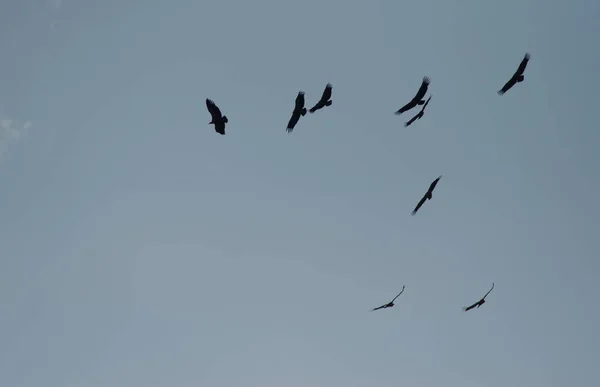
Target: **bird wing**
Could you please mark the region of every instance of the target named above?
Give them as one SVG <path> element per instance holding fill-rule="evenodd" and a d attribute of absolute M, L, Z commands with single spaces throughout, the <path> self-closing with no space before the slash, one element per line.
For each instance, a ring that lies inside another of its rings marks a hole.
<path fill-rule="evenodd" d="M 375 311 L 383 308 L 388 304 L 385 304 L 381 306 L 376 308 L 372 309 L 372 311 Z"/>
<path fill-rule="evenodd" d="M 498 92 L 499 95 L 502 95 L 512 88 L 516 83 L 517 81 L 517 77 L 513 75 L 513 76 Z"/>
<path fill-rule="evenodd" d="M 519 66 L 515 74 L 516 75 L 518 76 L 523 74 L 527 66 L 528 62 L 530 58 L 530 54 L 528 53 L 526 53 Z"/>
<path fill-rule="evenodd" d="M 433 181 L 430 186 L 428 190 L 428 192 L 433 192 L 433 191 L 438 183 L 442 176 L 441 174 L 440 176 Z"/>
<path fill-rule="evenodd" d="M 322 102 L 326 102 L 331 98 L 332 92 L 332 85 L 329 83 L 328 83 L 325 88 L 322 95 L 321 100 Z"/>
<path fill-rule="evenodd" d="M 393 303 L 403 292 L 405 288 L 405 287 L 404 285 L 400 293 L 395 297 L 394 298 L 391 302 Z"/>
<path fill-rule="evenodd" d="M 319 100 L 309 111 L 310 113 L 314 113 L 316 111 L 324 107 L 326 101 Z"/>
<path fill-rule="evenodd" d="M 431 99 L 432 95 L 430 95 L 428 99 L 426 101 L 422 107 L 421 112 L 425 112 L 424 111 L 428 104 Z"/>
<path fill-rule="evenodd" d="M 412 215 L 415 215 L 417 212 L 419 210 L 426 200 L 426 199 L 425 195 L 419 202 L 415 208 L 412 213 Z"/>
<path fill-rule="evenodd" d="M 399 115 L 417 106 L 417 104 L 416 102 L 411 100 L 410 102 L 409 102 L 394 113 L 394 114 Z"/>
<path fill-rule="evenodd" d="M 206 102 L 207 108 L 211 115 L 213 119 L 213 120 L 220 119 L 222 116 L 220 109 L 217 106 L 212 100 L 206 98 Z"/>
<path fill-rule="evenodd" d="M 477 306 L 478 302 L 475 303 L 468 307 L 464 307 L 463 309 L 465 312 L 470 310 L 476 306 Z"/>
<path fill-rule="evenodd" d="M 422 83 L 417 93 L 413 99 L 413 101 L 417 102 L 421 100 L 425 95 L 427 91 L 428 87 L 430 83 L 430 79 L 429 78 L 425 76 L 422 81 Z"/>
<path fill-rule="evenodd" d="M 295 110 L 297 110 L 299 111 L 303 109 L 305 104 L 305 99 L 304 92 L 300 91 L 297 96 L 295 102 Z"/>
<path fill-rule="evenodd" d="M 485 295 L 482 299 L 482 300 L 486 298 L 494 288 L 494 283 L 493 283 L 491 288 Z"/>
<path fill-rule="evenodd" d="M 225 135 L 225 123 L 222 121 L 217 121 L 215 124 L 215 131 L 220 134 L 223 135 Z"/>
<path fill-rule="evenodd" d="M 300 113 L 295 111 L 294 111 L 288 123 L 287 127 L 287 131 L 290 133 L 292 132 L 300 117 Z"/>
<path fill-rule="evenodd" d="M 413 123 L 414 121 L 418 119 L 421 114 L 421 112 L 419 113 L 413 117 L 407 122 L 403 125 L 406 127 L 407 127 Z"/>

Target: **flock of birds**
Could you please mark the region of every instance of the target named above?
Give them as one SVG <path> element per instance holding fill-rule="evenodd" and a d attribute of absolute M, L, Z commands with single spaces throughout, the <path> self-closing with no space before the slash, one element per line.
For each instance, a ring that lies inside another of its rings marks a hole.
<path fill-rule="evenodd" d="M 431 100 L 432 94 L 426 100 L 424 99 L 430 84 L 430 79 L 424 76 L 420 87 L 416 94 L 411 100 L 393 114 L 399 115 L 421 105 L 420 111 L 403 125 L 407 127 L 424 116 L 425 109 Z M 228 119 L 211 99 L 206 99 L 207 108 L 213 119 L 208 123 L 213 125 L 216 132 L 225 136 L 225 129 Z M 296 98 L 293 112 L 286 129 L 288 133 L 292 132 L 299 121 L 301 117 L 305 116 L 307 112 L 305 105 L 305 92 L 299 91 Z M 514 74 L 497 93 L 502 96 L 515 85 L 524 81 L 524 73 L 530 57 L 530 53 L 526 53 Z M 308 110 L 311 114 L 319 110 L 332 105 L 332 86 L 329 82 L 325 88 L 320 99 L 313 107 Z M 435 188 L 442 177 L 440 174 L 430 185 L 427 191 L 417 204 L 412 213 L 413 217 L 426 201 L 432 199 L 432 195 Z M 462 308 L 465 312 L 474 308 L 478 308 L 486 302 L 485 299 L 495 287 L 493 282 L 491 289 L 478 301 L 467 307 Z M 403 286 L 401 292 L 397 295 L 389 302 L 376 308 L 372 309 L 372 311 L 389 308 L 395 306 L 394 301 L 404 292 L 405 286 Z"/>

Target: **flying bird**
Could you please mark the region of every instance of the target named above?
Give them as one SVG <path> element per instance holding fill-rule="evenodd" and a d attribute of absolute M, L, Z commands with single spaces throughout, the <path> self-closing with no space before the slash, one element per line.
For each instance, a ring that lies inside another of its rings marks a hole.
<path fill-rule="evenodd" d="M 404 285 L 401 291 L 393 300 L 388 303 L 373 309 L 371 310 L 374 311 L 381 309 L 389 308 L 394 306 L 394 302 L 403 292 L 405 288 L 405 286 Z"/>
<path fill-rule="evenodd" d="M 307 110 L 304 105 L 305 105 L 305 101 L 304 92 L 300 91 L 297 96 L 295 102 L 295 107 L 292 114 L 287 126 L 287 133 L 291 133 L 299 120 L 301 116 L 303 116 L 306 114 Z"/>
<path fill-rule="evenodd" d="M 330 106 L 332 103 L 331 97 L 332 93 L 332 87 L 331 83 L 328 83 L 325 88 L 322 95 L 321 99 L 317 102 L 317 104 L 310 109 L 310 113 L 313 113 L 327 106 Z"/>
<path fill-rule="evenodd" d="M 494 288 L 494 284 L 493 282 L 491 289 L 486 293 L 484 297 L 475 303 L 468 307 L 464 307 L 463 309 L 465 312 L 470 310 L 476 307 L 478 308 L 486 302 L 485 299 Z"/>
<path fill-rule="evenodd" d="M 442 177 L 444 175 L 441 175 L 433 181 L 430 185 L 427 192 L 426 193 L 419 202 L 415 208 L 412 212 L 412 215 L 415 215 L 417 212 L 425 202 L 427 200 L 431 200 L 433 191 L 435 188 L 437 184 Z"/>
<path fill-rule="evenodd" d="M 524 72 L 527 66 L 528 62 L 530 58 L 530 54 L 526 53 L 519 66 L 516 71 L 510 79 L 502 88 L 502 89 L 497 92 L 500 95 L 502 95 L 512 88 L 516 83 L 521 83 L 524 79 Z"/>
<path fill-rule="evenodd" d="M 206 98 L 206 103 L 208 110 L 212 116 L 212 120 L 208 124 L 214 124 L 215 131 L 221 135 L 225 135 L 225 125 L 228 121 L 228 118 L 222 114 L 220 110 L 212 100 Z"/>
<path fill-rule="evenodd" d="M 419 119 L 419 120 L 423 117 L 425 109 L 427 106 L 432 96 L 430 94 L 430 96 L 426 101 L 422 107 L 420 112 L 412 118 L 407 122 L 406 122 L 404 126 L 407 127 L 413 123 L 414 121 Z"/>
<path fill-rule="evenodd" d="M 425 100 L 423 98 L 427 92 L 430 81 L 429 77 L 424 77 L 421 85 L 419 89 L 413 99 L 404 106 L 394 113 L 397 115 L 399 115 L 417 106 L 417 105 L 421 105 L 425 104 Z"/>

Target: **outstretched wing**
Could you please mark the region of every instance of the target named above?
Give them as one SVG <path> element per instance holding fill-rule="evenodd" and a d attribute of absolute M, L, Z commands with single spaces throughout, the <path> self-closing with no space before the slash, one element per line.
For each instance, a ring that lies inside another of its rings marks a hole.
<path fill-rule="evenodd" d="M 420 117 L 421 113 L 419 113 L 413 117 L 407 122 L 403 125 L 406 127 L 410 126 L 412 123 Z"/>
<path fill-rule="evenodd" d="M 482 299 L 485 299 L 490 293 L 494 288 L 494 283 L 493 283 L 491 288 L 485 295 Z"/>
<path fill-rule="evenodd" d="M 498 92 L 499 95 L 502 95 L 512 88 L 516 83 L 517 81 L 517 77 L 513 75 L 513 76 Z"/>
<path fill-rule="evenodd" d="M 465 310 L 465 312 L 470 310 L 477 306 L 478 302 L 475 303 L 468 307 L 464 307 L 463 310 L 464 312 Z"/>
<path fill-rule="evenodd" d="M 424 111 L 428 104 L 431 99 L 432 95 L 430 95 L 428 99 L 426 101 L 422 107 L 421 112 L 425 112 Z"/>
<path fill-rule="evenodd" d="M 394 298 L 391 302 L 393 303 L 403 292 L 405 288 L 404 284 L 403 287 L 400 293 L 395 297 Z"/>
<path fill-rule="evenodd" d="M 386 307 L 385 306 L 388 304 L 385 304 L 381 306 L 373 309 L 371 310 L 374 311 L 381 309 Z"/>
<path fill-rule="evenodd" d="M 412 210 L 412 215 L 414 216 L 424 203 L 426 201 L 426 197 L 424 196 L 419 202 L 413 211 Z"/>
<path fill-rule="evenodd" d="M 332 85 L 329 83 L 328 83 L 325 88 L 322 95 L 320 102 L 326 102 L 331 98 L 332 92 Z"/>
<path fill-rule="evenodd" d="M 325 106 L 325 102 L 324 102 L 321 100 L 320 100 L 308 111 L 311 113 L 313 113 L 318 110 L 324 107 Z"/>
<path fill-rule="evenodd" d="M 211 100 L 207 98 L 206 101 L 207 108 L 211 115 L 213 119 L 213 120 L 220 119 L 222 115 L 220 110 L 215 103 Z"/>
<path fill-rule="evenodd" d="M 295 111 L 299 111 L 303 109 L 305 105 L 305 99 L 304 92 L 300 91 L 297 96 L 295 102 Z"/>
<path fill-rule="evenodd" d="M 430 79 L 426 76 L 422 79 L 422 83 L 417 93 L 413 99 L 413 101 L 418 102 L 422 100 L 426 93 L 429 85 L 430 83 Z"/>
<path fill-rule="evenodd" d="M 528 53 L 526 53 L 519 66 L 515 74 L 517 76 L 519 76 L 523 74 L 527 66 L 528 62 L 530 58 L 530 54 Z"/>
<path fill-rule="evenodd" d="M 300 113 L 295 111 L 294 112 L 289 121 L 286 129 L 288 133 L 291 133 L 298 122 L 300 117 Z"/>
<path fill-rule="evenodd" d="M 216 132 L 222 135 L 225 135 L 225 123 L 222 121 L 217 121 L 219 122 L 215 123 L 215 127 L 214 127 Z"/>
<path fill-rule="evenodd" d="M 398 115 L 399 115 L 415 107 L 418 104 L 415 102 L 411 101 L 402 107 L 393 114 Z"/>
<path fill-rule="evenodd" d="M 433 191 L 441 178 L 444 175 L 441 175 L 433 181 L 430 185 L 428 192 L 433 192 Z"/>

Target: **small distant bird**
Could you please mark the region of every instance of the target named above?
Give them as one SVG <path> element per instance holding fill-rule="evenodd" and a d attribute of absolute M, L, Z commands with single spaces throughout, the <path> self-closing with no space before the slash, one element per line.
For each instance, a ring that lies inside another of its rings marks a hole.
<path fill-rule="evenodd" d="M 430 185 L 427 192 L 419 202 L 415 208 L 412 212 L 412 215 L 415 215 L 417 212 L 425 202 L 427 200 L 431 200 L 433 191 L 435 188 L 437 184 L 442 177 L 444 175 L 441 175 L 433 181 Z"/>
<path fill-rule="evenodd" d="M 206 98 L 206 103 L 208 110 L 212 116 L 212 120 L 208 124 L 214 124 L 215 131 L 221 135 L 225 135 L 225 125 L 228 121 L 228 118 L 222 114 L 220 110 L 212 100 Z"/>
<path fill-rule="evenodd" d="M 329 82 L 325 88 L 322 95 L 321 99 L 317 102 L 317 104 L 310 109 L 310 113 L 313 113 L 320 109 L 324 108 L 326 106 L 330 106 L 332 103 L 331 97 L 332 93 L 332 86 Z"/>
<path fill-rule="evenodd" d="M 300 91 L 297 96 L 295 102 L 295 107 L 286 129 L 288 133 L 291 133 L 302 115 L 303 117 L 307 111 L 305 107 L 305 101 L 304 92 Z"/>
<path fill-rule="evenodd" d="M 424 114 L 425 109 L 427 106 L 432 96 L 430 94 L 430 96 L 422 107 L 420 112 L 412 118 L 407 122 L 406 122 L 404 126 L 407 127 L 413 123 L 414 121 L 422 118 Z"/>
<path fill-rule="evenodd" d="M 404 285 L 400 293 L 390 302 L 379 307 L 372 309 L 372 311 L 375 311 L 381 309 L 389 308 L 394 306 L 394 302 L 403 292 L 405 288 L 405 286 Z"/>
<path fill-rule="evenodd" d="M 497 92 L 500 95 L 502 95 L 512 88 L 516 83 L 521 83 L 524 79 L 524 72 L 527 66 L 528 62 L 530 58 L 530 54 L 526 53 L 519 66 L 516 71 L 510 79 L 502 88 L 502 89 Z"/>
<path fill-rule="evenodd" d="M 430 83 L 430 79 L 428 77 L 424 77 L 421 85 L 419 89 L 413 99 L 404 106 L 394 113 L 397 115 L 399 115 L 419 105 L 422 105 L 426 102 L 423 99 L 428 89 Z"/>
<path fill-rule="evenodd" d="M 481 299 L 475 303 L 468 307 L 464 307 L 463 309 L 465 312 L 470 310 L 476 307 L 478 308 L 486 302 L 485 299 L 490 293 L 494 288 L 494 283 L 493 283 L 491 288 L 482 299 Z"/>

